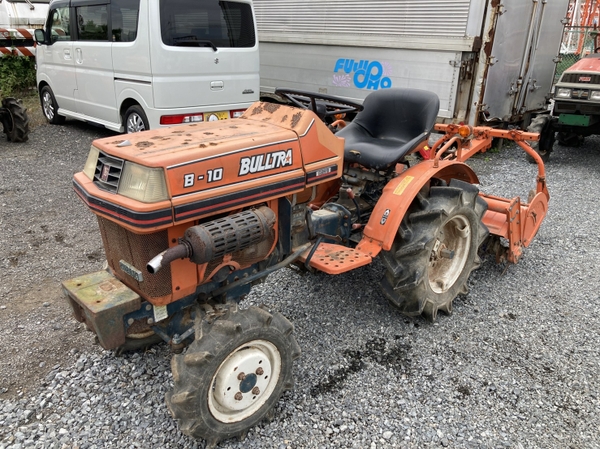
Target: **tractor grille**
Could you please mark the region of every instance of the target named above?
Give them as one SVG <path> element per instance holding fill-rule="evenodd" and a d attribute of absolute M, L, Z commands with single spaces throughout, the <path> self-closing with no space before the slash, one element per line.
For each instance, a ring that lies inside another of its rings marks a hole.
<path fill-rule="evenodd" d="M 600 84 L 600 75 L 596 74 L 569 73 L 565 73 L 562 78 L 560 82 L 569 83 L 574 83 L 595 84 Z"/>
<path fill-rule="evenodd" d="M 158 298 L 172 294 L 171 273 L 170 265 L 165 266 L 157 274 L 149 274 L 146 268 L 147 262 L 155 256 L 168 248 L 168 236 L 166 230 L 148 234 L 136 234 L 102 217 L 98 217 L 99 225 L 107 259 L 110 267 L 124 283 L 136 291 L 141 292 L 144 298 Z M 143 281 L 139 282 L 121 269 L 120 263 L 121 259 L 133 266 L 142 273 Z"/>
<path fill-rule="evenodd" d="M 99 187 L 105 190 L 115 193 L 117 192 L 118 186 L 124 163 L 122 159 L 111 156 L 99 150 L 99 154 L 94 175 L 94 183 Z"/>

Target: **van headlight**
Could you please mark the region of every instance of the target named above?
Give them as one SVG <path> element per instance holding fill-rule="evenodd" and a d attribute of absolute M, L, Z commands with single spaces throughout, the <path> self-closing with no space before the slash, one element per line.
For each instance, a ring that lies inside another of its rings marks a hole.
<path fill-rule="evenodd" d="M 600 91 L 592 91 L 590 95 L 590 100 L 599 101 L 600 101 Z"/>
<path fill-rule="evenodd" d="M 565 88 L 559 88 L 556 90 L 556 94 L 555 97 L 558 98 L 571 98 L 571 89 Z"/>
<path fill-rule="evenodd" d="M 119 181 L 118 194 L 125 196 L 131 199 L 146 203 L 151 203 L 163 201 L 169 199 L 164 172 L 162 168 L 154 168 L 146 167 L 130 162 L 125 162 L 122 174 Z"/>
<path fill-rule="evenodd" d="M 97 163 L 99 155 L 99 149 L 92 145 L 88 154 L 88 158 L 87 159 L 84 167 L 83 172 L 90 180 L 94 181 L 95 171 L 96 171 Z"/>

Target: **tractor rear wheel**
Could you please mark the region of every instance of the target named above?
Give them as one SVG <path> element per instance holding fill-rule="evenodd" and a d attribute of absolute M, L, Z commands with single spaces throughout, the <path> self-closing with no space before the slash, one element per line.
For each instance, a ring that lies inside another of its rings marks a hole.
<path fill-rule="evenodd" d="M 481 220 L 487 208 L 487 203 L 479 197 L 477 188 L 469 183 L 456 180 L 452 180 L 449 186 L 432 186 L 427 193 L 421 193 L 415 198 L 401 224 L 391 250 L 381 253 L 387 270 L 382 282 L 383 291 L 392 304 L 399 308 L 401 312 L 410 316 L 423 315 L 432 322 L 436 320 L 438 309 L 451 314 L 453 300 L 458 294 L 467 294 L 467 281 L 471 272 L 480 265 L 478 249 L 490 232 Z"/>
<path fill-rule="evenodd" d="M 22 101 L 14 98 L 6 98 L 2 100 L 2 106 L 8 113 L 7 121 L 4 125 L 4 130 L 8 141 L 17 142 L 25 142 L 28 140 L 29 128 L 29 119 L 27 115 L 26 110 L 23 106 Z"/>
<path fill-rule="evenodd" d="M 546 114 L 542 115 L 539 115 L 534 118 L 526 130 L 529 132 L 540 134 L 540 141 L 529 142 L 530 146 L 539 154 L 544 163 L 548 162 L 555 140 L 555 132 L 552 123 L 552 116 Z M 530 155 L 526 155 L 527 160 L 532 163 L 536 162 Z"/>
<path fill-rule="evenodd" d="M 292 363 L 300 354 L 300 349 L 292 334 L 293 326 L 284 316 L 277 312 L 271 313 L 261 308 L 255 307 L 240 311 L 236 305 L 225 305 L 208 314 L 198 309 L 195 327 L 196 340 L 188 347 L 185 353 L 175 355 L 172 360 L 172 369 L 174 381 L 174 390 L 166 395 L 167 406 L 173 417 L 178 420 L 182 432 L 195 438 L 205 439 L 209 448 L 221 441 L 233 437 L 243 437 L 249 429 L 271 413 L 284 391 L 293 389 Z"/>

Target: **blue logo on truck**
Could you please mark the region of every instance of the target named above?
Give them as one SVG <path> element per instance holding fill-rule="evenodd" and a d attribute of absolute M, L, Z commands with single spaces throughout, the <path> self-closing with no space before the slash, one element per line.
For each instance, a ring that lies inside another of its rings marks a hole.
<path fill-rule="evenodd" d="M 350 87 L 354 86 L 361 89 L 377 90 L 392 87 L 392 82 L 388 75 L 391 74 L 391 69 L 390 64 L 386 62 L 362 60 L 356 61 L 352 59 L 347 59 L 341 58 L 336 61 L 333 78 L 333 85 L 340 87 Z"/>

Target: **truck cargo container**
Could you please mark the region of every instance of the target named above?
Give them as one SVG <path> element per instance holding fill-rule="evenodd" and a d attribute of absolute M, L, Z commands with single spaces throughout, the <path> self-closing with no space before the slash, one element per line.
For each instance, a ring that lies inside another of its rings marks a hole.
<path fill-rule="evenodd" d="M 254 0 L 260 46 L 261 93 L 268 95 L 278 87 L 292 88 L 362 100 L 374 90 L 396 87 L 420 88 L 434 92 L 440 97 L 439 122 L 467 122 L 472 125 L 512 123 L 527 126 L 533 113 L 546 109 L 564 26 L 569 0 L 400 0 L 378 1 L 343 0 Z"/>

